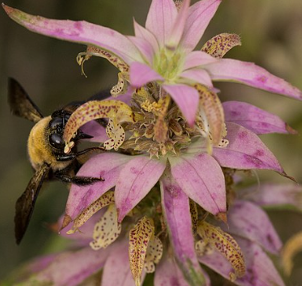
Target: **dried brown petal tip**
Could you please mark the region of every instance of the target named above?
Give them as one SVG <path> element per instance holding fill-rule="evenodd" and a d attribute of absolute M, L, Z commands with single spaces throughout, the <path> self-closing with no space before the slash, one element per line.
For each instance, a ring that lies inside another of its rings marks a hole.
<path fill-rule="evenodd" d="M 290 133 L 288 134 L 297 135 L 298 133 L 298 131 L 297 131 L 290 126 L 286 123 L 286 130 Z"/>
<path fill-rule="evenodd" d="M 216 216 L 217 219 L 223 221 L 226 225 L 227 223 L 227 214 L 224 212 L 220 212 L 222 213 L 218 213 Z"/>
<path fill-rule="evenodd" d="M 65 214 L 63 220 L 61 228 L 60 227 L 59 232 L 66 227 L 72 222 L 72 218 L 70 216 Z"/>

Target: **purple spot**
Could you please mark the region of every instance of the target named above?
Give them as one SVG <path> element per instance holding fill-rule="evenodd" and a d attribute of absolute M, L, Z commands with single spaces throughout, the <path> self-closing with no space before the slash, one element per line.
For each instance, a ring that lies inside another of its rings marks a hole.
<path fill-rule="evenodd" d="M 178 278 L 177 278 L 173 276 L 173 277 L 170 278 L 170 283 L 168 284 L 175 286 L 180 286 Z"/>
<path fill-rule="evenodd" d="M 196 157 L 200 159 L 203 158 L 204 158 L 205 154 L 203 153 L 201 153 Z"/>
<path fill-rule="evenodd" d="M 272 237 L 269 233 L 266 237 L 268 241 L 270 244 L 274 244 L 274 242 Z"/>
<path fill-rule="evenodd" d="M 180 192 L 179 188 L 176 186 L 171 185 L 166 188 L 166 189 L 170 194 L 173 198 L 176 198 Z"/>
<path fill-rule="evenodd" d="M 265 128 L 269 127 L 269 124 L 265 122 L 263 122 L 262 121 L 261 126 Z"/>
<path fill-rule="evenodd" d="M 256 80 L 262 83 L 266 83 L 267 81 L 267 77 L 262 75 L 262 76 L 257 77 Z"/>
<path fill-rule="evenodd" d="M 107 31 L 107 32 L 110 36 L 114 36 L 115 35 L 115 31 L 111 30 Z"/>
<path fill-rule="evenodd" d="M 131 210 L 133 205 L 132 200 L 127 197 L 125 201 L 124 200 L 123 205 L 121 209 L 121 213 L 127 213 Z"/>
<path fill-rule="evenodd" d="M 216 200 L 218 196 L 217 197 L 217 193 L 212 193 L 211 196 L 213 200 Z"/>
<path fill-rule="evenodd" d="M 74 27 L 81 32 L 83 32 L 82 23 L 80 22 L 75 22 Z"/>
<path fill-rule="evenodd" d="M 134 193 L 138 192 L 136 191 L 139 190 L 139 186 L 137 184 L 133 184 L 131 188 L 131 192 Z"/>
<path fill-rule="evenodd" d="M 85 206 L 88 206 L 90 203 L 90 199 L 93 194 L 93 190 L 91 189 L 89 189 L 85 194 L 82 199 L 81 204 Z"/>
<path fill-rule="evenodd" d="M 55 34 L 61 35 L 59 34 L 64 34 L 64 30 L 62 28 L 58 28 L 56 29 L 55 30 Z"/>
<path fill-rule="evenodd" d="M 243 282 L 245 281 L 250 283 L 250 285 L 256 285 L 256 280 L 257 280 L 254 272 L 253 269 L 249 268 L 247 268 L 245 276 L 237 280 L 239 280 Z"/>
<path fill-rule="evenodd" d="M 248 133 L 245 131 L 241 131 L 243 132 L 239 132 L 238 135 L 239 138 L 242 139 L 246 138 Z"/>
<path fill-rule="evenodd" d="M 264 151 L 260 149 L 258 150 L 252 155 L 257 156 L 259 157 L 264 155 Z"/>
<path fill-rule="evenodd" d="M 236 117 L 241 115 L 241 113 L 237 111 L 233 110 L 230 112 L 232 117 Z"/>
<path fill-rule="evenodd" d="M 74 31 L 70 33 L 70 36 L 73 37 L 77 37 L 81 34 L 78 32 L 76 32 Z"/>
<path fill-rule="evenodd" d="M 140 171 L 134 167 L 131 167 L 130 170 L 132 174 L 137 174 L 135 175 L 139 174 Z"/>
<path fill-rule="evenodd" d="M 237 204 L 232 207 L 235 209 L 242 209 L 243 205 L 241 204 Z"/>
<path fill-rule="evenodd" d="M 244 158 L 247 163 L 252 165 L 257 168 L 260 168 L 264 166 L 263 162 L 260 160 L 259 159 L 247 154 L 246 155 L 245 153 Z"/>

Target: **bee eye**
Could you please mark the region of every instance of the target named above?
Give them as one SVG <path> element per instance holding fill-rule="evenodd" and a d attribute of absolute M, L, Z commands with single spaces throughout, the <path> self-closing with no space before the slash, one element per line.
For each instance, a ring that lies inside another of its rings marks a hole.
<path fill-rule="evenodd" d="M 51 130 L 55 130 L 60 129 L 60 131 L 63 127 L 63 118 L 61 117 L 56 117 L 52 119 L 49 123 L 49 127 Z"/>
<path fill-rule="evenodd" d="M 65 143 L 62 137 L 62 135 L 55 133 L 54 133 L 49 136 L 49 141 L 52 146 L 58 149 L 64 149 L 65 145 Z"/>
<path fill-rule="evenodd" d="M 65 112 L 63 119 L 63 127 L 65 127 L 65 126 L 71 115 L 72 114 L 66 113 Z"/>

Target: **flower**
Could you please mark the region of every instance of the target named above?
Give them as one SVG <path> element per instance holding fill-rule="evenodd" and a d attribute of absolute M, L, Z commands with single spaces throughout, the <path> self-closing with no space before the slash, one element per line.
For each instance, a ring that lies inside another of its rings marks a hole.
<path fill-rule="evenodd" d="M 146 242 L 157 233 L 165 233 L 168 228 L 176 259 L 182 266 L 182 271 L 187 279 L 199 277 L 199 281 L 205 280 L 195 249 L 194 229 L 206 229 L 206 232 L 201 231 L 199 235 L 208 240 L 205 233 L 213 232 L 225 241 L 225 246 L 236 245 L 228 254 L 226 261 L 230 261 L 232 254 L 242 255 L 237 242 L 226 234 L 218 231 L 210 224 L 197 222 L 203 214 L 213 214 L 217 219 L 226 220 L 227 205 L 231 203 L 227 200 L 228 192 L 225 186 L 225 175 L 221 167 L 241 170 L 252 169 L 270 169 L 287 176 L 274 156 L 261 141 L 254 132 L 260 134 L 277 132 L 282 133 L 295 133 L 292 129 L 278 117 L 251 105 L 241 102 L 227 102 L 223 103 L 227 133 L 219 146 L 214 146 L 212 155 L 208 154 L 207 141 L 200 131 L 201 122 L 197 118 L 195 128 L 188 126 L 175 104 L 167 105 L 157 97 L 158 85 L 150 86 L 136 91 L 132 97 L 135 104 L 130 107 L 121 102 L 108 100 L 86 103 L 71 115 L 65 130 L 71 139 L 74 131 L 88 121 L 115 110 L 116 117 L 110 119 L 106 130 L 101 126 L 96 127 L 87 134 L 93 135 L 95 131 L 103 141 L 108 142 L 118 143 L 117 150 L 123 150 L 122 153 L 108 152 L 94 156 L 84 164 L 77 175 L 82 176 L 104 177 L 106 181 L 88 186 L 72 185 L 67 202 L 63 228 L 73 221 L 72 233 L 76 231 L 95 213 L 110 203 L 116 206 L 115 222 L 107 232 L 99 226 L 102 231 L 95 231 L 93 247 L 101 248 L 118 238 L 125 220 L 127 224 L 135 225 L 142 219 L 146 219 L 143 229 L 150 229 L 149 235 L 146 235 Z M 231 276 L 232 281 L 244 275 L 244 264 L 231 266 L 236 270 Z M 120 137 L 113 139 L 111 132 L 115 128 L 122 128 L 124 136 L 120 143 Z M 142 274 L 142 266 L 136 266 L 132 272 L 135 279 L 140 279 Z M 159 138 L 165 138 L 161 142 L 155 135 L 157 122 L 161 122 Z M 167 107 L 165 119 L 161 121 L 160 111 Z M 122 123 L 116 125 L 112 124 L 117 117 L 123 118 Z M 146 99 L 150 98 L 151 90 L 155 100 L 151 103 Z M 243 241 L 244 249 L 252 245 Z M 191 281 L 191 285 L 200 285 L 195 281 Z M 100 135 L 102 130 L 109 138 Z M 197 216 L 194 223 L 194 212 Z M 114 187 L 114 194 L 110 191 Z"/>
<path fill-rule="evenodd" d="M 302 92 L 283 80 L 271 74 L 262 68 L 253 64 L 230 59 L 220 59 L 232 47 L 240 44 L 240 39 L 237 35 L 222 34 L 215 37 L 206 43 L 201 51 L 193 51 L 203 34 L 207 26 L 217 10 L 221 0 L 208 0 L 198 1 L 190 7 L 190 0 L 184 0 L 177 8 L 173 0 L 153 0 L 147 16 L 146 29 L 134 21 L 135 36 L 124 36 L 114 30 L 82 21 L 76 22 L 72 21 L 52 20 L 37 16 L 33 16 L 7 6 L 3 4 L 4 9 L 11 18 L 20 24 L 35 32 L 61 39 L 86 44 L 88 48 L 87 52 L 80 54 L 78 60 L 80 65 L 92 55 L 106 58 L 120 70 L 118 85 L 113 90 L 113 94 L 125 93 L 125 85 L 128 80 L 132 87 L 141 87 L 150 82 L 157 82 L 175 101 L 189 124 L 193 125 L 198 108 L 199 92 L 195 85 L 200 84 L 212 89 L 212 81 L 220 80 L 241 82 L 248 85 L 269 91 L 278 93 L 302 100 Z"/>
<path fill-rule="evenodd" d="M 116 185 L 115 198 L 119 213 L 120 222 L 124 217 L 150 190 L 160 179 L 165 171 L 173 177 L 190 198 L 194 200 L 206 210 L 215 215 L 225 212 L 225 190 L 223 186 L 224 178 L 218 163 L 223 167 L 238 169 L 270 169 L 286 175 L 273 154 L 269 151 L 252 131 L 259 134 L 277 132 L 287 133 L 293 131 L 278 117 L 246 103 L 236 102 L 224 102 L 226 117 L 227 135 L 220 146 L 214 147 L 212 156 L 207 153 L 207 146 L 198 128 L 194 129 L 187 126 L 184 120 L 172 104 L 167 113 L 172 116 L 165 119 L 164 130 L 160 129 L 161 136 L 166 138 L 159 143 L 154 134 L 156 132 L 154 124 L 158 121 L 158 110 L 147 111 L 140 106 L 141 110 L 136 109 L 139 105 L 132 108 L 136 111 L 136 121 L 124 124 L 124 128 L 129 134 L 127 139 L 119 143 L 119 147 L 126 152 L 130 150 L 137 151 L 138 155 L 132 156 L 116 153 L 106 153 L 97 155 L 90 159 L 78 173 L 82 176 L 106 176 L 106 182 L 84 187 L 86 192 L 79 192 L 83 187 L 73 186 L 77 195 L 73 196 L 73 188 L 70 194 L 71 201 L 67 203 L 67 215 L 74 219 L 76 215 L 100 196 Z M 82 115 L 89 111 L 93 103 L 89 102 L 75 112 L 67 123 L 66 130 L 72 125 L 78 116 L 80 125 L 84 123 Z M 94 130 L 100 134 L 101 125 Z M 99 107 L 107 101 L 97 102 Z M 91 120 L 92 113 L 88 113 L 88 120 Z M 241 122 L 245 127 L 235 124 Z M 70 206 L 74 211 L 69 211 Z M 135 94 L 135 100 L 139 95 Z M 85 194 L 85 200 L 81 197 Z M 151 157 L 145 156 L 150 153 Z M 96 108 L 98 113 L 100 108 Z M 76 125 L 75 129 L 80 126 Z"/>
<path fill-rule="evenodd" d="M 105 265 L 103 277 L 105 285 L 120 277 L 113 276 L 113 265 L 120 267 L 126 260 L 136 285 L 140 285 L 145 273 L 154 272 L 156 263 L 155 283 L 166 283 L 166 273 L 191 285 L 209 285 L 209 280 L 198 262 L 204 263 L 239 285 L 250 285 L 256 280 L 268 279 L 279 285 L 284 285 L 262 248 L 275 253 L 280 249 L 280 242 L 265 214 L 253 204 L 234 200 L 225 180 L 232 178 L 229 169 L 270 169 L 287 176 L 275 157 L 256 135 L 275 132 L 296 133 L 278 117 L 248 104 L 239 102 L 228 102 L 221 104 L 212 80 L 235 80 L 252 86 L 302 100 L 301 91 L 254 64 L 221 58 L 229 49 L 241 43 L 238 35 L 220 34 L 206 43 L 201 51 L 193 51 L 221 1 L 217 0 L 200 0 L 190 7 L 190 0 L 185 0 L 176 7 L 172 0 L 153 0 L 148 14 L 145 29 L 134 21 L 135 37 L 126 37 L 111 29 L 84 22 L 61 21 L 32 16 L 4 5 L 5 10 L 11 18 L 33 31 L 66 40 L 85 43 L 88 51 L 79 54 L 77 63 L 82 64 L 93 55 L 106 58 L 120 70 L 118 84 L 112 88 L 111 93 L 119 97 L 102 101 L 92 100 L 79 107 L 70 117 L 64 129 L 65 153 L 69 153 L 74 135 L 79 128 L 86 128 L 92 135 L 96 134 L 105 152 L 91 157 L 78 172 L 77 176 L 102 177 L 106 180 L 86 186 L 72 185 L 67 202 L 62 229 L 72 226 L 68 233 L 73 234 L 87 224 L 102 208 L 107 210 L 94 225 L 91 246 L 97 252 L 101 249 L 102 257 L 97 254 L 89 255 L 96 264 Z M 242 209 L 250 209 L 257 224 L 253 227 L 253 220 L 243 221 Z M 232 236 L 222 227 L 218 228 L 216 220 L 230 223 Z M 203 247 L 210 247 L 215 254 L 209 257 L 201 255 Z M 106 129 L 91 120 L 108 118 Z M 268 265 L 268 276 L 258 267 L 262 262 Z M 121 96 L 132 99 L 129 104 L 122 100 Z M 87 273 L 91 274 L 97 268 L 91 267 Z M 253 258 L 257 252 L 256 265 Z M 124 278 L 129 276 L 127 268 Z M 116 258 L 121 252 L 121 259 Z"/>

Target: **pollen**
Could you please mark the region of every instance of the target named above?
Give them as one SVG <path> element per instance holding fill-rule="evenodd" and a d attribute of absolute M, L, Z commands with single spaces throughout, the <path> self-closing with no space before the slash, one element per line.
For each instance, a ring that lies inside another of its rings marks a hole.
<path fill-rule="evenodd" d="M 64 148 L 64 152 L 65 154 L 69 154 L 72 148 L 74 147 L 75 143 L 74 141 L 71 141 L 67 143 Z"/>

